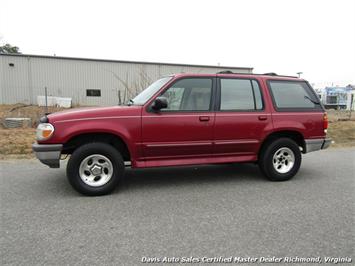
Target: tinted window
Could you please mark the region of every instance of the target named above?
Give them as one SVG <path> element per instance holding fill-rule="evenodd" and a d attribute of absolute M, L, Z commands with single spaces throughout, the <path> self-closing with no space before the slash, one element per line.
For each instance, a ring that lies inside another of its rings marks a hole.
<path fill-rule="evenodd" d="M 317 102 L 318 101 L 315 96 L 311 91 L 311 89 L 306 82 L 279 81 L 269 81 L 269 86 L 271 90 L 274 100 L 275 105 L 279 109 L 296 108 L 308 108 L 306 109 L 318 107 L 320 106 L 312 102 L 312 100 Z"/>
<path fill-rule="evenodd" d="M 161 95 L 168 99 L 168 107 L 162 110 L 190 111 L 205 111 L 209 110 L 210 106 L 211 97 L 212 89 L 212 79 L 193 78 L 191 79 L 186 79 L 180 80 L 175 83 Z"/>
<path fill-rule="evenodd" d="M 262 100 L 259 86 L 257 82 L 253 80 L 245 79 L 221 79 L 221 101 L 220 110 L 259 110 L 263 108 Z"/>
<path fill-rule="evenodd" d="M 263 103 L 261 94 L 259 86 L 257 81 L 256 80 L 252 80 L 252 84 L 255 97 L 255 104 L 256 110 L 260 110 L 263 109 Z"/>

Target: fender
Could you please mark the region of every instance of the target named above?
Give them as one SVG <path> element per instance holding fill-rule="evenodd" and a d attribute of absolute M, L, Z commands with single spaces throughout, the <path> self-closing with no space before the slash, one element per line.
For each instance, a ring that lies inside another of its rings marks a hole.
<path fill-rule="evenodd" d="M 47 144 L 56 144 L 60 143 L 62 144 L 67 142 L 74 137 L 82 134 L 91 133 L 109 133 L 117 136 L 126 144 L 133 160 L 139 153 L 139 147 L 137 143 L 141 136 L 141 116 L 132 116 L 130 117 L 112 117 L 90 118 L 75 120 L 55 121 L 53 125 L 55 129 L 53 137 L 45 142 Z"/>

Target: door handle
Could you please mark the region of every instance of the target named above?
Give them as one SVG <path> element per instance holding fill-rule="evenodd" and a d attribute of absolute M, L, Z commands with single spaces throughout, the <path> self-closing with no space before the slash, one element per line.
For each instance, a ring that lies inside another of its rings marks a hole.
<path fill-rule="evenodd" d="M 262 121 L 265 120 L 267 120 L 267 116 L 266 116 L 260 115 L 262 116 L 258 116 L 258 119 Z"/>
<path fill-rule="evenodd" d="M 199 119 L 201 121 L 209 121 L 210 119 L 210 117 L 208 116 L 200 116 Z"/>

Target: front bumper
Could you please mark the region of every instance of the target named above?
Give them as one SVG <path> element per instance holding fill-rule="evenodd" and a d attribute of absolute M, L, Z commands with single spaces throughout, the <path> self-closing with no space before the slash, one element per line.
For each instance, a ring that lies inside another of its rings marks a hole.
<path fill-rule="evenodd" d="M 328 138 L 324 139 L 306 139 L 305 142 L 305 149 L 304 153 L 307 153 L 323 149 L 327 149 L 330 145 L 332 143 L 332 139 L 331 138 Z"/>
<path fill-rule="evenodd" d="M 63 146 L 62 144 L 42 144 L 34 143 L 32 146 L 32 150 L 33 150 L 36 156 L 43 164 L 47 165 L 51 168 L 59 168 L 60 164 L 60 159 L 61 153 Z"/>

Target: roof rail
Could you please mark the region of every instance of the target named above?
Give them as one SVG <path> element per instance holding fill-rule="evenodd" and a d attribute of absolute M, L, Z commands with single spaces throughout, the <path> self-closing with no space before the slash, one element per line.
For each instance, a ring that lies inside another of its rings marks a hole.
<path fill-rule="evenodd" d="M 215 74 L 230 74 L 247 75 L 261 75 L 276 76 L 283 77 L 298 78 L 297 76 L 280 75 L 278 75 L 278 74 L 274 72 L 270 72 L 262 74 L 248 73 L 239 73 L 233 72 L 229 70 L 226 70 L 218 72 Z"/>
<path fill-rule="evenodd" d="M 262 74 L 264 75 L 277 76 L 279 76 L 274 72 L 269 72 L 267 73 Z"/>
<path fill-rule="evenodd" d="M 217 72 L 217 74 L 237 74 L 235 73 L 234 73 L 230 70 L 225 70 L 223 71 Z"/>

